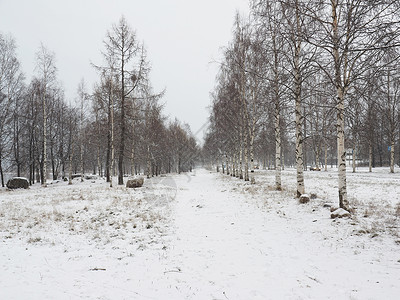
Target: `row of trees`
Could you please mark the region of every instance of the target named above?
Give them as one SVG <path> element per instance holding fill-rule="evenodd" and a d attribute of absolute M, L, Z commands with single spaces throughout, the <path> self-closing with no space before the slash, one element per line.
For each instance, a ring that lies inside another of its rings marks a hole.
<path fill-rule="evenodd" d="M 36 181 L 46 185 L 49 172 L 53 179 L 72 177 L 76 173 L 84 174 L 89 172 L 105 176 L 112 186 L 112 175 L 118 174 L 118 184 L 123 184 L 125 174 L 145 173 L 149 177 L 164 172 L 179 172 L 191 170 L 199 150 L 195 140 L 188 126 L 176 120 L 170 121 L 162 115 L 163 105 L 159 102 L 165 92 L 154 93 L 149 78 L 150 69 L 143 44 L 139 42 L 135 32 L 123 17 L 107 33 L 104 43 L 103 64 L 95 67 L 99 75 L 99 80 L 93 88 L 93 92 L 88 92 L 83 78 L 79 84 L 74 105 L 65 99 L 64 91 L 58 80 L 54 54 L 42 45 L 36 54 L 36 75 L 27 85 L 16 54 L 16 46 L 13 37 L 0 34 L 0 133 L 0 173 L 3 187 L 6 173 L 28 177 L 31 184 Z"/>
<path fill-rule="evenodd" d="M 226 49 L 212 97 L 213 101 L 210 119 L 211 124 L 204 146 L 205 156 L 211 158 L 219 157 L 220 162 L 226 167 L 227 173 L 254 182 L 255 160 L 262 162 L 274 160 L 276 190 L 281 190 L 281 173 L 285 160 L 297 167 L 297 197 L 305 192 L 303 171 L 307 166 L 307 158 L 313 157 L 313 164 L 318 168 L 324 164 L 327 169 L 328 162 L 337 164 L 339 181 L 338 187 L 340 208 L 351 209 L 347 200 L 346 179 L 346 166 L 347 148 L 352 149 L 353 171 L 357 162 L 369 162 L 370 171 L 378 159 L 382 165 L 389 156 L 390 171 L 394 173 L 395 153 L 399 140 L 400 105 L 399 82 L 400 78 L 399 61 L 400 5 L 398 1 L 329 0 L 313 1 L 288 0 L 252 0 L 250 18 L 236 16 L 232 41 Z M 386 149 L 390 149 L 390 156 L 385 153 Z"/>

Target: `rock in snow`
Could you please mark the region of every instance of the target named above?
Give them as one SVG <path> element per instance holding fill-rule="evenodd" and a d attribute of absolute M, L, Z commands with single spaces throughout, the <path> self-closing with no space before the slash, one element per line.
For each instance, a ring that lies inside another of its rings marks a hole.
<path fill-rule="evenodd" d="M 299 202 L 302 204 L 308 203 L 310 200 L 310 196 L 309 198 L 308 194 L 302 194 L 299 199 Z"/>
<path fill-rule="evenodd" d="M 341 208 L 339 208 L 335 210 L 331 213 L 331 218 L 333 219 L 335 218 L 350 217 L 350 213 L 347 211 Z"/>
<path fill-rule="evenodd" d="M 144 178 L 142 177 L 138 177 L 140 178 L 129 179 L 126 184 L 126 187 L 129 188 L 135 188 L 142 187 L 144 182 Z"/>
<path fill-rule="evenodd" d="M 12 189 L 24 188 L 25 189 L 29 188 L 29 183 L 27 178 L 21 177 L 15 177 L 9 180 L 8 179 L 7 185 L 6 183 L 7 188 Z"/>

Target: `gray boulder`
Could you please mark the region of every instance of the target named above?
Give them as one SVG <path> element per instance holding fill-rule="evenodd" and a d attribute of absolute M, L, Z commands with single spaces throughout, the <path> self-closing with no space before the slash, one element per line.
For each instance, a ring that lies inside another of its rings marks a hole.
<path fill-rule="evenodd" d="M 144 182 L 144 178 L 142 177 L 138 177 L 140 178 L 129 179 L 126 184 L 126 187 L 129 188 L 135 188 L 142 187 Z"/>
<path fill-rule="evenodd" d="M 302 194 L 299 199 L 299 203 L 304 204 L 309 202 L 310 200 L 310 196 L 309 198 L 308 194 Z"/>
<path fill-rule="evenodd" d="M 339 208 L 335 210 L 331 213 L 331 217 L 332 219 L 339 218 L 350 217 L 351 215 L 348 211 L 341 208 Z"/>
<path fill-rule="evenodd" d="M 29 187 L 29 182 L 27 178 L 21 177 L 15 177 L 9 180 L 8 179 L 7 185 L 6 183 L 7 188 L 12 189 L 16 189 L 21 188 L 28 189 Z"/>

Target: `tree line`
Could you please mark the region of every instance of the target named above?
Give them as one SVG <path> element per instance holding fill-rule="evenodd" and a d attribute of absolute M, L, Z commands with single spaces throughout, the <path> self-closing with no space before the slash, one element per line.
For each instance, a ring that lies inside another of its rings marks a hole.
<path fill-rule="evenodd" d="M 139 40 L 136 33 L 123 16 L 107 33 L 104 40 L 103 61 L 93 67 L 98 71 L 98 80 L 90 93 L 83 78 L 77 88 L 75 102 L 65 98 L 64 90 L 57 77 L 55 54 L 42 44 L 36 53 L 35 75 L 28 84 L 16 54 L 16 43 L 11 35 L 0 34 L 0 171 L 1 183 L 4 188 L 5 173 L 10 173 L 17 176 L 26 176 L 31 184 L 39 182 L 46 187 L 48 178 L 71 180 L 77 173 L 83 180 L 85 172 L 105 176 L 112 187 L 112 175 L 118 175 L 118 184 L 124 184 L 124 176 L 141 173 L 150 177 L 161 173 L 190 171 L 194 165 L 199 149 L 195 139 L 188 125 L 182 123 L 176 119 L 171 121 L 163 115 L 163 105 L 161 101 L 165 91 L 157 93 L 152 88 L 149 76 L 151 70 L 144 45 Z"/>
<path fill-rule="evenodd" d="M 357 165 L 368 165 L 370 172 L 375 165 L 388 165 L 393 173 L 396 160 L 400 163 L 399 141 L 400 137 L 400 59 L 400 6 L 399 1 L 331 0 L 306 1 L 302 0 L 250 0 L 250 16 L 235 15 L 232 40 L 225 48 L 213 92 L 209 131 L 206 136 L 203 152 L 205 159 L 222 167 L 222 171 L 230 175 L 255 182 L 254 169 L 260 167 L 275 169 L 275 186 L 278 191 L 282 188 L 281 177 L 285 164 L 295 166 L 297 182 L 296 194 L 298 198 L 305 193 L 304 170 L 311 166 L 318 170 L 327 168 L 329 163 L 338 167 L 338 191 L 340 208 L 351 210 L 347 196 L 346 177 L 346 161 L 351 159 L 354 173 Z"/>

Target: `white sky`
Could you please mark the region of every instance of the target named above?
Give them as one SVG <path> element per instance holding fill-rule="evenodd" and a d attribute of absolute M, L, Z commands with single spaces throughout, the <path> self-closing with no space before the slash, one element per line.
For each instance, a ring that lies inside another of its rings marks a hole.
<path fill-rule="evenodd" d="M 29 82 L 34 71 L 35 63 L 35 54 L 41 42 L 56 54 L 58 77 L 65 87 L 67 101 L 74 101 L 78 84 L 83 77 L 90 89 L 98 76 L 89 63 L 102 64 L 103 39 L 108 29 L 124 15 L 131 27 L 135 29 L 140 40 L 144 41 L 152 67 L 152 82 L 156 92 L 166 88 L 167 92 L 162 101 L 166 103 L 164 112 L 172 119 L 176 117 L 180 120 L 189 124 L 198 138 L 202 138 L 203 132 L 197 133 L 206 122 L 208 115 L 207 107 L 210 103 L 209 94 L 213 87 L 218 66 L 210 61 L 221 59 L 221 47 L 226 46 L 231 39 L 231 31 L 236 10 L 248 13 L 248 0 L 114 0 L 110 1 L 102 0 L 0 0 L 0 32 L 13 35 L 18 45 L 18 56 Z"/>

